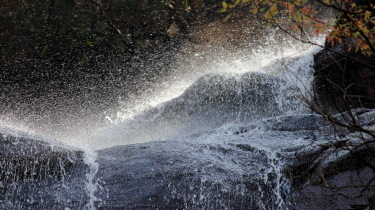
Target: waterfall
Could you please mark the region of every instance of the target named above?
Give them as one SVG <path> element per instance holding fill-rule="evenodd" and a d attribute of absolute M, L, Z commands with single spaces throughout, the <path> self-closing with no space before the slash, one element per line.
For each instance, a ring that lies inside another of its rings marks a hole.
<path fill-rule="evenodd" d="M 135 209 L 143 208 L 226 209 L 285 209 L 289 206 L 290 184 L 282 172 L 283 160 L 280 154 L 288 149 L 308 144 L 303 139 L 310 134 L 304 123 L 309 116 L 309 110 L 297 99 L 299 95 L 308 95 L 311 89 L 313 56 L 320 48 L 287 39 L 281 40 L 270 35 L 268 43 L 256 46 L 252 45 L 235 52 L 230 52 L 216 48 L 193 50 L 188 47 L 178 53 L 173 69 L 151 84 L 146 84 L 146 91 L 136 92 L 118 100 L 120 105 L 106 112 L 106 123 L 98 123 L 91 127 L 83 125 L 81 129 L 85 134 L 70 132 L 64 137 L 49 135 L 63 142 L 55 141 L 40 145 L 48 138 L 33 135 L 28 131 L 19 136 L 17 125 L 4 129 L 10 123 L 2 121 L 1 140 L 11 148 L 26 148 L 23 152 L 13 150 L 0 153 L 5 159 L 0 164 L 5 170 L 0 173 L 0 191 L 3 195 L 0 199 L 0 208 L 63 208 L 68 209 L 125 208 Z M 303 116 L 296 122 L 294 116 Z"/>
<path fill-rule="evenodd" d="M 298 96 L 302 95 L 309 97 L 311 88 L 312 76 L 313 54 L 321 49 L 315 46 L 311 46 L 287 39 L 283 45 L 277 45 L 272 42 L 266 46 L 262 46 L 257 49 L 242 50 L 239 54 L 231 54 L 226 58 L 211 54 L 207 55 L 209 61 L 201 62 L 199 56 L 195 54 L 178 63 L 177 70 L 160 84 L 155 85 L 151 91 L 130 100 L 123 101 L 122 105 L 115 115 L 105 117 L 110 125 L 104 127 L 98 132 L 86 139 L 87 143 L 96 149 L 100 149 L 111 146 L 137 143 L 181 137 L 213 129 L 228 124 L 248 122 L 263 118 L 283 115 L 308 113 L 308 109 L 299 101 Z M 186 59 L 190 62 L 188 66 Z"/>

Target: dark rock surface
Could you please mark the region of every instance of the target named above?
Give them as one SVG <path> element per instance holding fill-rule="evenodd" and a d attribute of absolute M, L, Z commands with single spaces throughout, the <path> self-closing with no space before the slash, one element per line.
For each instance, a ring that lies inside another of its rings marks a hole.
<path fill-rule="evenodd" d="M 154 142 L 125 146 L 119 146 L 99 151 L 98 157 L 99 169 L 98 175 L 102 188 L 97 195 L 103 201 L 98 204 L 99 209 L 123 208 L 136 209 L 236 209 L 275 209 L 279 206 L 285 209 L 285 204 L 282 199 L 286 197 L 286 186 L 279 172 L 278 160 L 273 152 L 263 149 L 257 148 L 256 143 L 252 144 L 248 138 L 251 130 L 236 129 L 229 133 L 225 133 L 197 136 L 182 140 Z M 269 137 L 274 142 L 278 141 L 279 134 Z"/>
<path fill-rule="evenodd" d="M 333 112 L 344 111 L 350 108 L 356 108 L 360 107 L 373 108 L 375 107 L 375 56 L 373 55 L 369 57 L 363 55 L 359 52 L 355 52 L 355 48 L 352 40 L 346 39 L 342 44 L 338 44 L 332 47 L 329 47 L 327 42 L 327 49 L 321 51 L 315 55 L 314 59 L 315 79 L 314 84 L 315 86 L 316 102 L 323 108 Z M 344 95 L 346 96 L 346 105 L 343 99 Z M 347 51 L 351 48 L 350 52 Z"/>
<path fill-rule="evenodd" d="M 375 192 L 373 187 L 375 175 L 372 165 L 375 158 L 374 153 L 366 147 L 357 147 L 361 142 L 350 132 L 339 138 L 334 138 L 331 133 L 333 129 L 320 117 L 313 115 L 298 115 L 273 117 L 251 123 L 221 127 L 211 131 L 176 139 L 113 147 L 97 151 L 97 162 L 99 166 L 95 181 L 99 184 L 93 198 L 87 190 L 89 166 L 83 162 L 84 153 L 53 142 L 28 135 L 7 134 L 3 130 L 1 135 L 0 168 L 0 188 L 1 192 L 0 209 L 85 209 L 90 201 L 94 201 L 95 207 L 99 209 L 287 209 L 344 209 L 373 208 Z M 361 111 L 358 117 L 366 128 L 373 128 L 374 122 L 375 110 Z M 375 148 L 372 142 L 368 147 Z M 352 146 L 350 152 L 346 146 Z"/>
<path fill-rule="evenodd" d="M 331 138 L 324 141 L 319 140 L 315 141 L 309 146 L 298 151 L 294 154 L 296 158 L 285 168 L 291 172 L 291 179 L 293 182 L 293 192 L 291 201 L 293 209 L 375 209 L 375 205 L 374 201 L 375 195 L 375 150 L 374 137 L 366 134 L 335 129 L 328 123 L 319 128 L 322 131 L 327 135 L 337 134 L 335 138 Z M 359 110 L 356 116 L 364 129 L 369 129 L 374 130 L 374 122 L 375 110 Z M 334 116 L 343 122 L 348 112 L 341 115 Z"/>
<path fill-rule="evenodd" d="M 349 151 L 345 145 L 355 145 L 359 141 L 349 134 L 339 139 L 332 136 L 333 128 L 319 116 L 311 115 L 274 117 L 245 125 L 228 128 L 209 133 L 197 135 L 182 139 L 114 147 L 99 151 L 98 162 L 100 166 L 98 175 L 102 188 L 97 195 L 103 201 L 96 204 L 101 209 L 121 208 L 138 209 L 142 208 L 151 209 L 200 209 L 204 208 L 223 209 L 283 209 L 287 207 L 291 209 L 344 209 L 373 208 L 375 173 L 362 159 L 366 159 L 372 165 L 375 155 L 365 147 L 359 147 Z M 372 126 L 375 111 L 361 112 L 360 118 L 365 126 Z M 354 144 L 347 144 L 348 140 Z"/>
<path fill-rule="evenodd" d="M 254 123 L 235 125 L 178 139 L 114 147 L 98 151 L 98 158 L 99 170 L 97 176 L 102 187 L 96 194 L 102 201 L 97 203 L 99 209 L 123 208 L 136 209 L 207 209 L 269 209 L 286 208 L 289 198 L 289 185 L 282 173 L 283 161 L 291 161 L 296 150 L 307 147 L 314 139 L 311 127 L 319 121 L 319 117 L 308 115 L 274 117 Z M 287 129 L 280 124 L 291 123 Z"/>
<path fill-rule="evenodd" d="M 89 199 L 86 192 L 86 174 L 88 169 L 83 160 L 83 151 L 74 150 L 58 143 L 24 134 L 7 134 L 2 130 L 0 137 L 0 209 L 62 209 L 66 208 L 79 209 L 83 209 Z"/>

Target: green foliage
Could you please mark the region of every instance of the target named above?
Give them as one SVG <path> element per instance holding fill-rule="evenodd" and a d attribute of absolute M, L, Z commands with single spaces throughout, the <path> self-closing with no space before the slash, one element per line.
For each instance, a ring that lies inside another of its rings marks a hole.
<path fill-rule="evenodd" d="M 306 32 L 310 29 L 314 29 L 315 35 L 329 33 L 328 40 L 332 45 L 343 42 L 343 39 L 350 38 L 355 40 L 355 45 L 356 51 L 360 50 L 363 55 L 372 56 L 375 52 L 375 5 L 372 1 L 350 0 L 318 0 L 314 1 L 304 0 L 288 0 L 284 1 L 280 0 L 236 0 L 229 3 L 223 1 L 223 5 L 222 12 L 234 12 L 239 8 L 249 7 L 251 13 L 261 16 L 265 20 L 283 29 L 288 33 L 300 41 L 309 42 Z M 315 4 L 319 4 L 334 11 L 339 14 L 338 21 L 334 24 L 320 19 Z"/>

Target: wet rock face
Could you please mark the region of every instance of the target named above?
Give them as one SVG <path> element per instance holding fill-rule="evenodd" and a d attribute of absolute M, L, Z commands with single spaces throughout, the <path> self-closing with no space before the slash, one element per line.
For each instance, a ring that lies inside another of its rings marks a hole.
<path fill-rule="evenodd" d="M 369 183 L 372 183 L 374 173 L 372 169 L 367 167 L 356 170 L 351 170 L 343 172 L 326 179 L 326 184 L 329 186 L 319 185 L 315 185 L 307 183 L 298 190 L 295 191 L 296 197 L 294 201 L 294 209 L 370 209 L 374 209 L 375 205 L 372 202 L 375 196 L 373 186 L 365 187 L 363 186 L 369 186 Z"/>
<path fill-rule="evenodd" d="M 335 129 L 328 123 L 319 128 L 327 134 L 334 132 L 339 135 L 326 141 L 317 140 L 307 147 L 300 150 L 294 154 L 295 158 L 286 168 L 291 175 L 293 183 L 293 193 L 291 202 L 294 209 L 375 209 L 375 205 L 374 201 L 375 195 L 375 172 L 374 168 L 375 164 L 375 155 L 374 153 L 375 145 L 372 137 L 357 133 L 345 132 Z M 368 111 L 361 111 L 357 117 L 364 129 L 374 129 L 374 123 L 375 109 Z M 344 122 L 346 112 L 335 116 Z M 363 143 L 366 136 L 368 143 Z"/>
<path fill-rule="evenodd" d="M 266 117 L 271 117 L 279 115 L 283 112 L 284 107 L 290 108 L 295 104 L 284 104 L 280 103 L 280 99 L 285 95 L 289 94 L 296 89 L 286 87 L 285 89 L 283 82 L 275 77 L 259 73 L 247 73 L 240 76 L 231 76 L 216 74 L 208 74 L 200 78 L 187 89 L 182 95 L 163 104 L 161 106 L 153 107 L 137 115 L 132 120 L 126 120 L 118 124 L 115 129 L 111 128 L 98 134 L 92 141 L 97 141 L 99 145 L 104 145 L 100 142 L 108 142 L 107 146 L 111 146 L 120 145 L 126 143 L 136 143 L 159 140 L 182 138 L 193 134 L 207 132 L 226 124 L 238 121 L 245 122 L 251 122 Z"/>
<path fill-rule="evenodd" d="M 362 148 L 362 150 L 358 151 L 351 155 L 346 155 L 332 149 L 323 150 L 313 156 L 305 157 L 305 160 L 312 161 L 306 165 L 309 168 L 299 171 L 298 175 L 294 174 L 295 177 L 305 177 L 304 181 L 297 184 L 293 187 L 293 193 L 291 201 L 293 209 L 366 209 L 375 209 L 373 201 L 375 197 L 374 183 L 375 173 L 373 169 L 366 164 L 368 163 L 373 166 L 375 162 L 373 160 L 375 154 L 370 154 L 367 149 Z"/>
<path fill-rule="evenodd" d="M 30 137 L 18 137 L 10 135 L 0 134 L 0 209 L 62 209 L 66 207 L 73 208 L 82 208 L 86 205 L 88 198 L 85 191 L 85 181 L 87 168 L 83 162 L 83 152 L 73 150 L 56 145 L 47 141 L 34 139 Z"/>
<path fill-rule="evenodd" d="M 347 39 L 342 44 L 338 44 L 333 47 L 321 51 L 314 56 L 315 82 L 314 80 L 316 100 L 319 105 L 329 111 L 344 111 L 350 108 L 364 107 L 369 108 L 375 108 L 375 56 L 368 57 L 361 54 L 360 52 L 356 53 L 355 50 L 348 52 L 348 48 L 354 48 L 351 40 Z M 347 100 L 347 105 L 345 105 L 343 98 Z"/>
<path fill-rule="evenodd" d="M 230 77 L 217 74 L 209 74 L 202 77 L 198 80 L 178 98 L 170 101 L 166 106 L 163 115 L 167 118 L 180 118 L 185 119 L 192 115 L 195 118 L 205 115 L 209 115 L 210 110 L 221 111 L 221 113 L 214 116 L 223 122 L 227 122 L 228 120 L 219 119 L 226 115 L 230 115 L 234 118 L 239 115 L 244 115 L 245 121 L 251 121 L 251 118 L 257 118 L 275 116 L 281 113 L 276 100 L 278 94 L 282 94 L 280 88 L 283 82 L 274 77 L 259 73 L 248 73 L 239 77 L 231 76 Z"/>
<path fill-rule="evenodd" d="M 98 170 L 95 181 L 99 182 L 95 195 L 99 199 L 93 204 L 99 209 L 257 209 L 344 209 L 373 208 L 375 193 L 375 172 L 364 160 L 373 165 L 375 158 L 373 152 L 365 147 L 355 147 L 351 152 L 346 149 L 349 142 L 356 144 L 361 142 L 348 135 L 340 140 L 333 138 L 329 131 L 329 124 L 320 117 L 313 115 L 289 115 L 269 118 L 250 123 L 244 123 L 226 128 L 220 128 L 207 132 L 176 139 L 113 147 L 98 151 L 97 158 Z M 86 188 L 88 167 L 83 162 L 83 153 L 49 141 L 25 136 L 8 135 L 0 134 L 0 209 L 84 209 L 90 199 Z M 359 118 L 363 126 L 369 127 L 374 126 L 375 110 L 361 112 Z M 375 149 L 375 143 L 366 145 Z"/>
<path fill-rule="evenodd" d="M 273 189 L 276 184 L 276 173 L 265 173 L 270 166 L 266 154 L 248 145 L 213 145 L 190 143 L 182 141 L 167 141 L 147 143 L 141 145 L 121 146 L 100 151 L 98 162 L 100 166 L 98 175 L 103 190 L 97 192 L 102 201 L 98 205 L 99 209 L 123 208 L 136 209 L 203 209 L 207 208 L 218 209 L 228 208 L 239 209 L 265 208 L 272 209 L 276 206 L 277 198 Z M 262 171 L 266 174 L 265 178 L 259 175 Z"/>
<path fill-rule="evenodd" d="M 101 201 L 96 203 L 99 209 L 123 208 L 136 209 L 207 209 L 285 209 L 289 199 L 289 185 L 282 173 L 282 165 L 279 161 L 284 158 L 288 162 L 294 159 L 296 151 L 306 147 L 314 140 L 312 136 L 314 125 L 322 120 L 316 116 L 306 115 L 300 116 L 292 116 L 276 117 L 229 129 L 219 130 L 177 139 L 114 147 L 98 151 L 98 159 L 99 169 L 97 177 L 101 186 L 96 195 Z M 285 123 L 291 123 L 286 127 L 281 125 Z M 302 146 L 294 148 L 295 144 Z M 296 166 L 301 162 L 295 162 Z"/>

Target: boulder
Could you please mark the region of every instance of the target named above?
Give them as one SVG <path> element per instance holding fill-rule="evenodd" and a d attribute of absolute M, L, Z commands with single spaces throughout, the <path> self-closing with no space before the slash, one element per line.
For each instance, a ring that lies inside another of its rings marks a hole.
<path fill-rule="evenodd" d="M 294 153 L 295 149 L 288 150 L 288 152 L 280 152 L 284 149 L 290 148 L 290 144 L 307 146 L 309 142 L 305 136 L 312 135 L 310 131 L 300 130 L 291 128 L 294 132 L 276 130 L 272 131 L 264 130 L 261 122 L 247 125 L 219 129 L 178 139 L 112 147 L 98 151 L 98 158 L 99 170 L 97 176 L 101 186 L 97 192 L 97 196 L 102 201 L 97 203 L 99 209 L 123 208 L 136 209 L 267 209 L 287 208 L 289 186 L 282 173 L 282 163 L 280 159 L 284 156 L 279 153 Z"/>
<path fill-rule="evenodd" d="M 78 150 L 72 149 L 56 142 L 27 135 L 11 134 L 2 131 L 0 138 L 0 209 L 62 209 L 66 208 L 79 209 L 83 209 L 89 199 L 86 190 L 86 175 L 88 168 L 83 161 L 83 152 Z"/>
<path fill-rule="evenodd" d="M 82 209 L 95 207 L 101 209 L 266 209 L 357 209 L 374 208 L 374 155 L 375 143 L 359 145 L 364 142 L 356 138 L 357 134 L 348 132 L 339 138 L 333 138 L 334 129 L 320 117 L 315 115 L 290 115 L 269 118 L 237 125 L 229 125 L 179 138 L 136 144 L 111 147 L 97 151 L 97 174 L 84 161 L 84 153 L 50 140 L 28 135 L 0 132 L 0 168 L 0 209 Z M 357 116 L 364 126 L 370 129 L 374 127 L 375 110 L 359 110 Z M 345 114 L 336 117 L 345 119 Z"/>
<path fill-rule="evenodd" d="M 314 60 L 314 67 L 315 71 L 314 76 L 314 84 L 315 100 L 318 105 L 329 112 L 339 112 L 361 107 L 370 108 L 375 108 L 375 54 L 369 57 L 361 54 L 361 51 L 356 52 L 354 45 L 354 41 L 351 39 L 345 39 L 342 44 L 337 44 L 330 48 L 330 43 L 326 43 L 326 48 L 315 55 Z"/>
<path fill-rule="evenodd" d="M 325 126 L 323 123 L 319 129 L 327 135 L 335 133 L 336 138 L 329 138 L 323 141 L 322 139 L 312 142 L 312 144 L 294 153 L 295 159 L 287 164 L 285 173 L 290 175 L 290 179 L 293 183 L 292 185 L 293 193 L 290 200 L 292 209 L 374 209 L 375 205 L 374 201 L 375 195 L 375 145 L 373 136 L 362 133 L 346 131 L 344 129 L 338 130 L 328 123 Z M 361 110 L 356 117 L 360 121 L 363 128 L 374 130 L 374 122 L 375 110 L 365 111 Z M 335 116 L 341 122 L 345 122 L 345 118 L 348 113 L 343 113 Z"/>
<path fill-rule="evenodd" d="M 287 209 L 290 198 L 290 186 L 284 172 L 284 164 L 298 165 L 301 161 L 295 163 L 295 153 L 308 147 L 316 138 L 325 139 L 320 133 L 315 133 L 314 128 L 318 127 L 322 119 L 314 115 L 291 116 L 271 117 L 264 120 L 219 128 L 205 132 L 170 140 L 112 147 L 98 151 L 98 159 L 99 169 L 97 177 L 101 186 L 97 192 L 97 196 L 102 201 L 97 203 L 99 209 L 123 208 L 136 209 L 206 209 Z"/>

